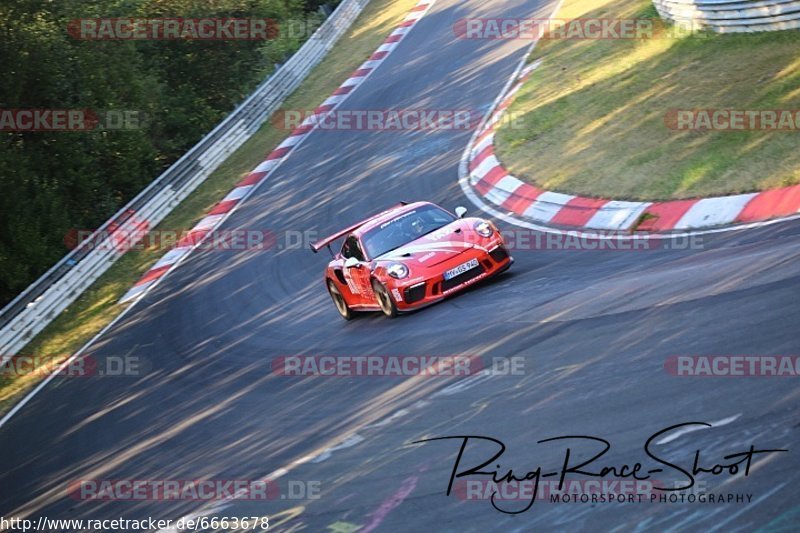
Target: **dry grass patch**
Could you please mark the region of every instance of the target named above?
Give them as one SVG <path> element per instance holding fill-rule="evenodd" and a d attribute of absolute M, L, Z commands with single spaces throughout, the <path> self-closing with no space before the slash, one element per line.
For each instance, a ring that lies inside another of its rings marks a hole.
<path fill-rule="evenodd" d="M 676 131 L 667 127 L 665 117 L 671 109 L 736 109 L 747 110 L 800 109 L 800 30 L 757 34 L 709 34 L 645 40 L 541 40 L 531 60 L 542 58 L 543 63 L 520 92 L 510 111 L 512 118 L 499 132 L 497 146 L 500 157 L 512 174 L 550 190 L 590 196 L 648 200 L 686 198 L 763 190 L 800 182 L 800 124 L 796 132 L 739 131 L 735 132 Z M 555 18 L 658 18 L 650 0 L 567 0 Z"/>

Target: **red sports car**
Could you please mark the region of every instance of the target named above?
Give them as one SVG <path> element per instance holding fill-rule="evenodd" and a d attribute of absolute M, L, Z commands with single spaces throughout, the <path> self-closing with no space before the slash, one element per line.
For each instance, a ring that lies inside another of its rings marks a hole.
<path fill-rule="evenodd" d="M 505 247 L 502 236 L 491 222 L 478 218 L 463 218 L 466 208 L 458 207 L 455 215 L 428 201 L 408 204 L 402 203 L 334 234 L 310 246 L 315 253 L 326 245 L 333 257 L 325 272 L 325 282 L 337 309 L 343 318 L 349 320 L 356 311 L 382 311 L 386 316 L 394 317 L 400 312 L 417 309 L 440 300 L 478 281 L 506 270 L 514 262 Z M 343 236 L 344 240 L 340 252 L 335 254 L 329 245 Z"/>

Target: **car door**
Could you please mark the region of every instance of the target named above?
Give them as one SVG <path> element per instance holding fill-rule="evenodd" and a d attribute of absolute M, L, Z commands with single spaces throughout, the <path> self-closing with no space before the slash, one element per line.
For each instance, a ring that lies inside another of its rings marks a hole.
<path fill-rule="evenodd" d="M 356 265 L 349 268 L 343 266 L 343 276 L 350 291 L 355 298 L 354 305 L 374 305 L 376 301 L 371 285 L 371 273 L 360 243 L 356 236 L 352 235 L 345 239 L 342 249 L 341 254 L 345 261 L 351 257 L 359 262 Z"/>

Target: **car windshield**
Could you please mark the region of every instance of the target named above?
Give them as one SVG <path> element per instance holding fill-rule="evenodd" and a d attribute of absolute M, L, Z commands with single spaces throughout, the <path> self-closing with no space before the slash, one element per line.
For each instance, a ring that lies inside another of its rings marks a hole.
<path fill-rule="evenodd" d="M 374 259 L 440 228 L 454 221 L 455 217 L 441 208 L 431 205 L 426 205 L 402 214 L 365 233 L 362 237 L 362 242 L 368 256 Z"/>

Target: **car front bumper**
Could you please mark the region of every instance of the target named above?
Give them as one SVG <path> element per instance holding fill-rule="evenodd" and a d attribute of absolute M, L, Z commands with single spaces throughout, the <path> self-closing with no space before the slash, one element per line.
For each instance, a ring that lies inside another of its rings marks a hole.
<path fill-rule="evenodd" d="M 488 248 L 475 247 L 440 265 L 436 275 L 426 278 L 416 278 L 404 283 L 397 283 L 389 288 L 398 310 L 404 311 L 414 310 L 439 301 L 472 285 L 482 280 L 504 271 L 513 263 L 513 259 L 508 252 L 503 243 L 494 243 Z M 444 280 L 444 273 L 473 259 L 477 260 L 478 266 L 462 273 L 449 280 Z"/>

